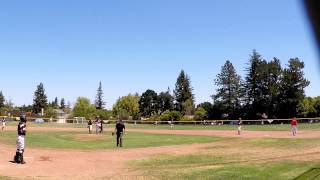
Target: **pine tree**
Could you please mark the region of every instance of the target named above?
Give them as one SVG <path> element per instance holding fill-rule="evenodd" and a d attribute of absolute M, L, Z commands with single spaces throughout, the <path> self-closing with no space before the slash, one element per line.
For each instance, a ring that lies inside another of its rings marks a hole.
<path fill-rule="evenodd" d="M 240 76 L 236 73 L 236 71 L 231 62 L 227 60 L 223 67 L 222 65 L 221 73 L 217 75 L 217 78 L 215 79 L 215 83 L 219 88 L 217 89 L 217 93 L 214 97 L 215 102 L 220 101 L 218 102 L 222 104 L 223 110 L 225 114 L 229 114 L 229 117 L 234 117 L 237 109 L 240 109 L 240 96 L 241 80 Z"/>
<path fill-rule="evenodd" d="M 161 111 L 159 112 L 163 112 L 167 110 L 172 110 L 174 107 L 174 101 L 173 103 L 174 99 L 173 97 L 170 93 L 170 89 L 168 88 L 169 89 L 165 92 L 161 92 L 158 96 L 157 101 L 158 101 L 157 103 L 158 109 Z"/>
<path fill-rule="evenodd" d="M 281 80 L 279 99 L 280 105 L 278 115 L 279 113 L 281 118 L 285 118 L 292 117 L 297 115 L 298 107 L 299 103 L 303 100 L 305 96 L 304 89 L 308 86 L 310 82 L 305 78 L 304 79 L 304 74 L 303 70 L 304 66 L 304 62 L 301 61 L 297 58 L 293 58 L 295 59 L 290 59 L 289 62 L 288 67 L 283 70 L 283 76 Z"/>
<path fill-rule="evenodd" d="M 1 112 L 5 105 L 5 98 L 1 90 L 0 93 L 0 112 Z"/>
<path fill-rule="evenodd" d="M 143 117 L 149 117 L 154 113 L 156 113 L 158 108 L 157 107 L 157 93 L 154 91 L 149 89 L 142 93 L 142 94 L 139 101 L 139 111 Z"/>
<path fill-rule="evenodd" d="M 96 96 L 95 103 L 96 109 L 103 109 L 105 104 L 105 102 L 103 100 L 103 93 L 101 81 L 99 82 L 99 86 L 97 90 L 97 94 Z"/>
<path fill-rule="evenodd" d="M 33 112 L 36 113 L 40 113 L 42 108 L 45 109 L 46 109 L 47 105 L 48 105 L 47 101 L 47 97 L 45 93 L 45 89 L 44 88 L 43 83 L 40 83 L 37 87 L 37 88 L 34 94 L 33 107 Z"/>
<path fill-rule="evenodd" d="M 59 105 L 58 102 L 59 104 L 58 99 L 56 96 L 55 99 L 53 103 L 52 104 L 53 108 L 59 108 Z"/>
<path fill-rule="evenodd" d="M 65 109 L 66 108 L 65 103 L 65 99 L 63 98 L 61 98 L 60 105 L 60 109 Z"/>
<path fill-rule="evenodd" d="M 174 94 L 175 98 L 175 102 L 176 110 L 181 112 L 182 114 L 186 114 L 186 110 L 192 108 L 194 108 L 194 96 L 192 93 L 192 89 L 189 76 L 182 70 L 181 71 L 177 79 L 175 86 Z M 190 106 L 192 107 L 186 107 L 186 105 Z M 189 101 L 188 102 L 188 103 L 185 102 Z"/>
<path fill-rule="evenodd" d="M 268 63 L 268 67 L 267 92 L 267 103 L 268 109 L 266 113 L 270 118 L 276 118 L 277 116 L 276 112 L 278 108 L 278 104 L 279 92 L 280 82 L 282 74 L 282 70 L 280 62 L 280 60 L 276 58 L 272 58 L 274 59 Z"/>
<path fill-rule="evenodd" d="M 250 58 L 249 63 L 250 65 L 248 69 L 247 68 L 248 73 L 245 79 L 246 79 L 245 85 L 246 93 L 246 110 L 247 110 L 249 114 L 249 118 L 256 118 L 261 117 L 261 114 L 266 112 L 268 108 L 267 99 L 268 83 L 267 85 L 268 75 L 268 65 L 267 61 L 263 60 L 260 54 L 257 53 L 254 49 L 253 52 Z"/>

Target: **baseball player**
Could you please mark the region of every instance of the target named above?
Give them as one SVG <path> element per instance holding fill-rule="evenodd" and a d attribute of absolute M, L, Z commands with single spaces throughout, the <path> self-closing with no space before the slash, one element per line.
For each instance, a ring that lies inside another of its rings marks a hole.
<path fill-rule="evenodd" d="M 96 116 L 95 122 L 96 128 L 96 134 L 101 133 L 101 121 L 99 116 Z"/>
<path fill-rule="evenodd" d="M 5 117 L 3 117 L 2 122 L 2 132 L 4 130 L 6 126 L 6 122 Z"/>
<path fill-rule="evenodd" d="M 294 137 L 295 135 L 296 137 L 297 131 L 297 127 L 298 123 L 296 118 L 294 116 L 291 121 L 291 131 Z"/>
<path fill-rule="evenodd" d="M 241 135 L 242 127 L 242 120 L 240 117 L 239 120 L 237 124 L 237 129 L 238 135 Z"/>
<path fill-rule="evenodd" d="M 26 128 L 26 124 L 27 120 L 25 116 L 24 115 L 20 117 L 20 121 L 17 128 L 17 134 L 18 132 L 17 141 L 17 147 L 16 154 L 14 158 L 14 161 L 17 163 L 21 164 L 25 164 L 25 162 L 23 158 L 23 155 L 25 147 L 25 142 Z"/>
<path fill-rule="evenodd" d="M 91 118 L 88 122 L 88 126 L 89 134 L 93 133 L 92 132 L 92 123 Z"/>
<path fill-rule="evenodd" d="M 122 140 L 123 135 L 125 132 L 125 126 L 122 120 L 120 119 L 117 123 L 115 129 L 116 134 L 117 138 L 117 148 L 118 146 L 122 147 L 123 145 L 123 138 Z"/>
<path fill-rule="evenodd" d="M 100 120 L 100 133 L 103 133 L 103 126 L 104 122 L 101 118 Z"/>

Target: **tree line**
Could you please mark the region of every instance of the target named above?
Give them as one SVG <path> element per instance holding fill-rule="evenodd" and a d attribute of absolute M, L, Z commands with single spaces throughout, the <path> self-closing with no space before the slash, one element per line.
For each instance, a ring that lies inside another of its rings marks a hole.
<path fill-rule="evenodd" d="M 282 67 L 279 58 L 274 58 L 270 60 L 266 60 L 254 49 L 249 58 L 248 65 L 245 69 L 246 73 L 243 79 L 237 72 L 231 61 L 226 60 L 220 71 L 213 80 L 213 88 L 216 87 L 215 91 L 212 96 L 212 102 L 202 102 L 196 106 L 190 76 L 181 70 L 176 80 L 175 87 L 173 91 L 169 89 L 158 93 L 151 89 L 148 89 L 140 95 L 137 93 L 119 97 L 113 106 L 111 110 L 105 109 L 105 103 L 103 97 L 102 83 L 100 81 L 97 91 L 95 102 L 91 104 L 90 99 L 83 97 L 79 97 L 71 110 L 70 102 L 66 105 L 64 97 L 59 101 L 57 97 L 51 102 L 48 102 L 43 83 L 40 83 L 34 93 L 33 105 L 19 107 L 18 110 L 28 112 L 32 114 L 39 114 L 44 108 L 45 116 L 50 117 L 56 117 L 56 109 L 60 109 L 68 113 L 75 117 L 85 117 L 88 119 L 98 115 L 105 119 L 119 118 L 124 119 L 140 119 L 161 120 L 165 121 L 170 120 L 188 120 L 193 119 L 197 120 L 210 119 L 236 119 L 240 117 L 247 119 L 276 118 L 287 118 L 295 116 L 302 117 L 309 117 L 320 116 L 320 97 L 305 97 L 305 89 L 310 83 L 304 76 L 304 62 L 297 58 L 293 58 L 289 59 L 286 67 Z M 2 114 L 11 110 L 12 102 L 7 102 L 0 90 L 0 110 Z"/>

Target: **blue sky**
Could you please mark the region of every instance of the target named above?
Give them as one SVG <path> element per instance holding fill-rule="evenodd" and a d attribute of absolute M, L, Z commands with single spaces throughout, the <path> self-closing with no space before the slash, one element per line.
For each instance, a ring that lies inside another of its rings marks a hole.
<path fill-rule="evenodd" d="M 116 99 L 127 94 L 136 92 L 141 93 L 148 89 L 152 89 L 158 92 L 164 91 L 169 87 L 173 89 L 177 76 L 182 68 L 190 77 L 197 103 L 205 101 L 211 101 L 210 95 L 214 93 L 216 88 L 212 83 L 227 58 L 232 62 L 241 76 L 245 76 L 245 68 L 248 62 L 249 55 L 254 48 L 266 59 L 279 58 L 284 67 L 290 57 L 298 57 L 305 62 L 305 77 L 312 82 L 305 92 L 309 96 L 319 96 L 320 84 L 320 76 L 315 44 L 301 2 L 296 0 L 270 0 L 266 1 L 240 0 L 153 0 L 92 1 L 72 0 L 64 1 L 60 0 L 50 1 L 19 1 L 11 0 L 0 3 L 0 90 L 17 105 L 28 104 L 32 103 L 33 93 L 40 82 L 44 83 L 49 100 L 53 100 L 57 96 L 73 103 L 78 96 L 84 96 L 94 100 L 99 81 L 102 81 L 107 107 L 111 108 Z"/>

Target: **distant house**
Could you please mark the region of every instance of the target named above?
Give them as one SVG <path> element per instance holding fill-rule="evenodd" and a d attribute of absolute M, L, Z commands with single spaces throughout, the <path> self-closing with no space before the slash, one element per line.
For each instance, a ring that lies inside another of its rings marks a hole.
<path fill-rule="evenodd" d="M 70 114 L 66 114 L 63 110 L 59 109 L 55 109 L 55 111 L 57 114 L 57 123 L 66 123 L 66 120 L 69 115 Z"/>

